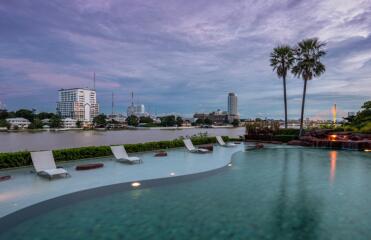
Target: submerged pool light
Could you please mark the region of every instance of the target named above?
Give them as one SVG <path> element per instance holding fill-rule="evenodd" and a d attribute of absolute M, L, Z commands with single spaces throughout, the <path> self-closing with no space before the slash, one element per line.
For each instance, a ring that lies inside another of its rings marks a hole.
<path fill-rule="evenodd" d="M 173 172 L 170 173 L 171 176 L 175 176 L 175 173 Z"/>
<path fill-rule="evenodd" d="M 130 185 L 133 187 L 138 187 L 142 184 L 139 182 L 134 182 Z"/>
<path fill-rule="evenodd" d="M 228 166 L 231 167 L 232 165 L 232 163 L 229 163 Z"/>

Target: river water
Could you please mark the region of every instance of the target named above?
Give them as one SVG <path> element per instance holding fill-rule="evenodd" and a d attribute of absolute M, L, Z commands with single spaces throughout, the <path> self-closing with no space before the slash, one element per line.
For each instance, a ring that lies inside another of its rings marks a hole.
<path fill-rule="evenodd" d="M 239 136 L 244 134 L 245 128 L 188 128 L 190 129 L 168 130 L 155 129 L 141 130 L 128 130 L 106 131 L 58 131 L 22 132 L 0 132 L 0 152 L 10 152 L 26 150 L 31 151 L 70 148 L 88 146 L 95 146 L 119 144 L 138 143 L 153 141 L 168 140 L 172 140 L 181 137 L 190 136 L 201 133 L 206 133 L 210 136 L 222 135 L 223 136 Z"/>

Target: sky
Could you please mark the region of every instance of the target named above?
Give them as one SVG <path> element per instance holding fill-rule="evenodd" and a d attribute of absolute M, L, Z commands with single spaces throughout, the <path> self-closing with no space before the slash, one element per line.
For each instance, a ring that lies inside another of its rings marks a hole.
<path fill-rule="evenodd" d="M 49 0 L 2 0 L 0 5 L 0 100 L 10 111 L 22 108 L 34 108 L 40 111 L 55 111 L 59 88 L 93 87 L 93 72 L 96 72 L 96 89 L 101 112 L 110 113 L 112 91 L 115 97 L 115 112 L 125 112 L 130 102 L 130 91 L 134 92 L 136 103 L 143 103 L 151 113 L 176 113 L 188 116 L 195 112 L 204 112 L 218 109 L 227 110 L 227 92 L 235 92 L 238 96 L 238 110 L 243 118 L 265 117 L 283 119 L 283 93 L 282 80 L 278 79 L 269 64 L 269 55 L 273 48 L 280 44 L 289 44 L 293 46 L 302 39 L 316 37 L 327 43 L 327 54 L 323 59 L 327 71 L 323 76 L 308 83 L 306 106 L 306 117 L 329 119 L 331 106 L 336 103 L 340 115 L 359 110 L 362 103 L 371 98 L 371 0 L 278 0 L 250 1 L 200 0 L 196 1 L 166 0 L 127 1 L 119 0 Z M 289 118 L 299 119 L 303 84 L 302 80 L 289 75 L 287 83 Z"/>

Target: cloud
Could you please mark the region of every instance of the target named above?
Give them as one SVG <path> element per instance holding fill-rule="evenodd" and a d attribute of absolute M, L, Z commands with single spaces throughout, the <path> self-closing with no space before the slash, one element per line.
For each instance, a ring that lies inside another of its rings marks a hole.
<path fill-rule="evenodd" d="M 118 109 L 123 112 L 130 101 L 129 93 L 134 90 L 137 102 L 144 103 L 155 112 L 168 112 L 189 113 L 199 111 L 210 111 L 218 108 L 225 109 L 227 93 L 231 91 L 239 94 L 239 111 L 244 117 L 265 116 L 282 118 L 282 83 L 272 71 L 269 65 L 269 53 L 274 46 L 283 43 L 294 44 L 305 37 L 318 37 L 327 43 L 328 55 L 323 59 L 328 71 L 321 77 L 310 82 L 308 89 L 307 111 L 309 116 L 325 110 L 335 102 L 343 109 L 355 111 L 371 92 L 370 78 L 371 16 L 371 2 L 362 0 L 296 1 L 291 0 L 241 1 L 204 0 L 200 1 L 118 1 L 114 0 L 80 1 L 26 1 L 9 1 L 0 3 L 0 50 L 2 54 L 0 61 L 0 82 L 2 86 L 0 100 L 12 108 L 23 107 L 26 95 L 32 97 L 32 101 L 25 101 L 35 108 L 45 107 L 41 100 L 43 93 L 48 92 L 50 98 L 55 100 L 57 88 L 92 86 L 92 72 L 97 74 L 98 98 L 104 112 L 110 112 L 110 94 L 114 91 Z M 288 83 L 289 106 L 290 116 L 296 119 L 299 115 L 303 81 L 289 76 Z M 28 90 L 18 90 L 19 84 Z M 54 102 L 49 109 L 54 110 Z"/>

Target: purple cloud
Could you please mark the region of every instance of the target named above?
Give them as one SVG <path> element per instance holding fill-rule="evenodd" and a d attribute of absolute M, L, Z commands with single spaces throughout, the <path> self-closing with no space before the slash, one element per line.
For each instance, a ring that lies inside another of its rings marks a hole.
<path fill-rule="evenodd" d="M 269 66 L 268 61 L 270 50 L 279 43 L 294 44 L 303 38 L 316 36 L 327 43 L 329 53 L 324 60 L 327 66 L 327 73 L 322 77 L 309 83 L 307 113 L 312 116 L 328 110 L 335 101 L 343 111 L 355 111 L 370 96 L 371 26 L 371 2 L 358 0 L 350 1 L 341 0 L 283 1 L 135 1 L 98 0 L 94 1 L 8 1 L 0 3 L 0 49 L 2 53 L 0 61 L 0 100 L 12 109 L 22 106 L 54 111 L 58 88 L 92 86 L 92 72 L 97 72 L 98 97 L 105 112 L 109 112 L 111 91 L 115 92 L 118 110 L 122 112 L 129 103 L 129 91 L 137 92 L 138 100 L 157 112 L 177 112 L 188 114 L 197 111 L 208 111 L 226 107 L 226 93 L 232 90 L 239 95 L 240 111 L 243 117 L 253 117 L 264 112 L 267 117 L 282 117 L 282 85 Z M 298 118 L 302 81 L 291 76 L 288 83 L 289 111 L 291 118 Z M 46 106 L 43 101 L 46 93 L 50 104 Z"/>

